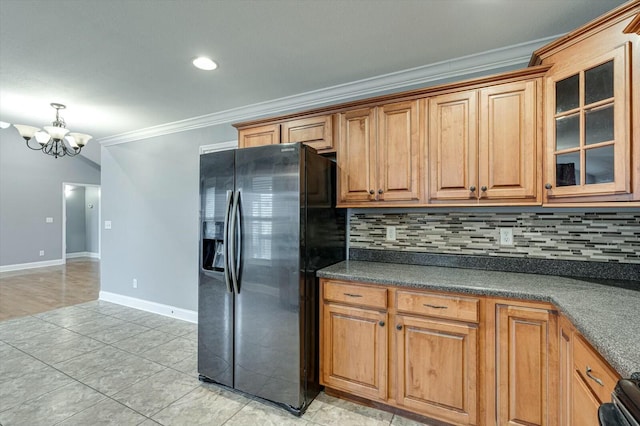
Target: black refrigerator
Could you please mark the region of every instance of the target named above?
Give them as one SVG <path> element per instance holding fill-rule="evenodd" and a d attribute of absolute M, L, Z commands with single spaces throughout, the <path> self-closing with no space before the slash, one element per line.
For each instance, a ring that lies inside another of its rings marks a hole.
<path fill-rule="evenodd" d="M 201 380 L 215 382 L 245 393 L 277 403 L 295 414 L 301 415 L 319 391 L 318 330 L 318 280 L 314 274 L 318 269 L 345 259 L 345 211 L 335 208 L 335 163 L 302 144 L 281 144 L 209 153 L 200 157 L 200 253 L 198 321 L 198 370 Z"/>

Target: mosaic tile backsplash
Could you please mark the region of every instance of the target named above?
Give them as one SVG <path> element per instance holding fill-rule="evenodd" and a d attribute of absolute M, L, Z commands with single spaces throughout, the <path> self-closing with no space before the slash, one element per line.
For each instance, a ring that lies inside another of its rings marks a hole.
<path fill-rule="evenodd" d="M 429 253 L 516 257 L 568 260 L 629 263 L 640 264 L 640 213 L 545 213 L 520 213 L 428 212 L 424 213 L 389 213 L 383 214 L 355 213 L 350 216 L 350 248 L 407 251 Z M 513 246 L 499 245 L 499 228 L 513 228 Z M 386 226 L 396 226 L 396 241 L 386 241 Z"/>

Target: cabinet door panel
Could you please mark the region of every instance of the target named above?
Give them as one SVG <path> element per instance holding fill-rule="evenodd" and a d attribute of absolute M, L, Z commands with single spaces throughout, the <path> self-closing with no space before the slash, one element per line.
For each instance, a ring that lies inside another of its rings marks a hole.
<path fill-rule="evenodd" d="M 352 202 L 367 201 L 375 197 L 369 192 L 377 189 L 375 168 L 376 160 L 376 136 L 375 113 L 373 108 L 366 108 L 340 114 L 340 131 L 337 160 L 339 173 L 339 180 L 340 202 Z"/>
<path fill-rule="evenodd" d="M 571 425 L 590 426 L 599 426 L 598 413 L 598 409 L 601 403 L 591 392 L 581 377 L 577 372 L 574 372 L 573 377 L 571 416 Z"/>
<path fill-rule="evenodd" d="M 488 88 L 480 91 L 479 177 L 478 182 L 481 188 L 487 186 L 486 191 L 479 190 L 480 199 L 504 199 L 513 198 L 517 199 L 536 198 L 538 153 L 537 144 L 537 110 L 536 81 L 522 81 Z"/>
<path fill-rule="evenodd" d="M 383 191 L 379 196 L 379 200 L 394 201 L 407 201 L 418 200 L 420 194 L 419 183 L 419 160 L 418 107 L 418 101 L 389 104 L 378 108 L 378 166 L 379 186 L 373 189 Z"/>
<path fill-rule="evenodd" d="M 430 178 L 430 200 L 476 200 L 477 192 L 470 191 L 470 187 L 477 186 L 477 98 L 476 91 L 470 91 L 437 96 L 429 99 L 429 144 Z"/>
<path fill-rule="evenodd" d="M 360 396 L 384 401 L 387 397 L 387 314 L 375 311 L 329 304 L 323 304 L 322 333 L 322 385 L 345 391 L 354 393 Z"/>
<path fill-rule="evenodd" d="M 280 144 L 280 124 L 275 124 L 273 125 L 268 125 L 239 130 L 239 147 L 244 148 L 274 144 Z"/>
<path fill-rule="evenodd" d="M 532 308 L 502 305 L 497 305 L 497 345 L 496 364 L 498 400 L 498 423 L 502 425 L 547 425 L 556 423 L 557 390 L 554 388 L 557 384 L 556 380 L 550 380 L 550 375 L 555 373 L 557 362 L 554 355 L 557 349 L 557 320 L 555 315 L 546 310 Z"/>
<path fill-rule="evenodd" d="M 332 115 L 323 116 L 299 119 L 283 123 L 282 128 L 282 143 L 286 143 L 299 142 L 311 146 L 319 152 L 329 152 L 334 151 L 332 123 Z"/>
<path fill-rule="evenodd" d="M 399 404 L 421 413 L 459 424 L 477 424 L 477 329 L 475 325 L 444 322 L 398 315 L 395 326 L 402 329 L 396 330 L 398 379 L 397 400 Z"/>

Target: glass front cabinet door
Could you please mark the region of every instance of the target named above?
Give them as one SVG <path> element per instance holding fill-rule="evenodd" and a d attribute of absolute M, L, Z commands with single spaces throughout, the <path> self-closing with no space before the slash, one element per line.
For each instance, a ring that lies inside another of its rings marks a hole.
<path fill-rule="evenodd" d="M 630 120 L 630 83 L 629 56 L 630 46 L 623 45 L 608 53 L 579 64 L 571 64 L 548 75 L 546 85 L 546 130 L 545 189 L 547 202 L 566 202 L 607 200 L 631 193 L 631 177 L 630 132 L 628 124 Z"/>

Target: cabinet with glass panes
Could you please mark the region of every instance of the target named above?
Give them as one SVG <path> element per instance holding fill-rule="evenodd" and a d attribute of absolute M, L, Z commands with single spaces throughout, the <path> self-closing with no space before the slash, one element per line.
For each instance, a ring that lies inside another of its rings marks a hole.
<path fill-rule="evenodd" d="M 640 68 L 638 57 L 640 37 L 624 30 L 640 11 L 638 4 L 627 4 L 602 18 L 535 52 L 532 64 L 552 64 L 545 82 L 545 113 L 544 204 L 572 203 L 593 203 L 615 201 L 632 201 L 640 199 L 639 156 L 640 143 L 638 109 L 640 105 L 638 75 Z"/>

